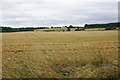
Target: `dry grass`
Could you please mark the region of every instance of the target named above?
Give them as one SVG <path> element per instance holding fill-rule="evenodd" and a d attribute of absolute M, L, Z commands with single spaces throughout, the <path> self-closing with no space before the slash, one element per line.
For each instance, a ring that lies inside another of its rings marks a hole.
<path fill-rule="evenodd" d="M 21 78 L 19 77 L 26 78 L 97 78 L 95 77 L 102 78 L 100 77 L 106 78 L 110 77 L 114 78 L 117 77 L 118 67 L 118 31 L 91 31 L 71 32 L 41 32 L 37 31 L 39 32 L 30 32 L 10 33 L 3 33 L 2 57 L 3 69 L 3 75 L 2 73 L 3 78 Z"/>
<path fill-rule="evenodd" d="M 99 31 L 97 30 L 101 31 L 99 30 L 103 31 L 106 29 L 104 28 L 91 28 L 87 29 L 84 30 L 88 31 Z"/>

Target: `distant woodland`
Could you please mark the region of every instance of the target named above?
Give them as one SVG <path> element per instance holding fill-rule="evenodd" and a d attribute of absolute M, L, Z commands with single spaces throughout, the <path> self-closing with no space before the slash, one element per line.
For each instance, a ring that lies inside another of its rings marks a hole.
<path fill-rule="evenodd" d="M 81 30 L 92 28 L 105 28 L 105 30 L 112 30 L 118 28 L 120 28 L 120 22 L 116 22 L 118 23 L 114 23 L 100 24 L 85 24 L 83 28 L 82 26 L 83 29 Z M 0 32 L 17 32 L 30 31 L 34 31 L 36 29 L 47 29 L 50 27 L 36 27 L 38 28 L 33 27 L 19 28 L 14 28 L 8 27 L 0 26 Z M 69 27 L 65 26 L 68 30 L 69 32 L 71 28 L 79 28 L 74 31 L 82 31 L 78 29 L 81 27 L 75 27 L 71 25 Z M 51 28 L 52 28 L 52 27 L 51 26 Z"/>
<path fill-rule="evenodd" d="M 34 31 L 36 29 L 47 29 L 49 27 L 38 27 L 36 28 L 32 27 L 20 28 L 16 28 L 6 27 L 0 26 L 0 30 L 1 28 L 0 32 L 17 32 L 30 31 Z"/>
<path fill-rule="evenodd" d="M 116 22 L 118 23 L 114 23 L 102 24 L 85 24 L 84 28 L 120 28 L 120 22 Z"/>

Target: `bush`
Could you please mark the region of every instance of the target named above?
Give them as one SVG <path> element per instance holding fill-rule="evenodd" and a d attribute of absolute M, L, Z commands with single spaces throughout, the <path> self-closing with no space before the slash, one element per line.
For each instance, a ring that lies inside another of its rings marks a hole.
<path fill-rule="evenodd" d="M 71 31 L 71 29 L 69 28 L 67 28 L 67 31 Z"/>
<path fill-rule="evenodd" d="M 105 30 L 113 30 L 117 28 L 107 27 L 106 26 Z"/>
<path fill-rule="evenodd" d="M 77 28 L 77 29 L 74 30 L 76 31 L 83 31 L 85 29 L 81 29 Z"/>

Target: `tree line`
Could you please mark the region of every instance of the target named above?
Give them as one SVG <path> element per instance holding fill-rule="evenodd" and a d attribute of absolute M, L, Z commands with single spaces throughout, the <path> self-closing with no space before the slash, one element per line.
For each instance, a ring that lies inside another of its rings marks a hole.
<path fill-rule="evenodd" d="M 0 32 L 17 32 L 30 31 L 34 31 L 36 29 L 47 29 L 49 27 L 38 27 L 36 28 L 32 27 L 20 28 L 16 28 L 6 27 L 0 26 Z"/>
<path fill-rule="evenodd" d="M 100 24 L 85 24 L 84 27 L 75 27 L 71 25 L 69 26 L 65 26 L 67 29 L 67 31 L 71 31 L 71 28 L 78 28 L 74 31 L 80 31 L 91 28 L 105 28 L 105 30 L 112 30 L 118 28 L 120 28 L 120 22 L 116 22 L 118 23 L 114 23 Z M 17 32 L 30 31 L 34 31 L 36 29 L 47 29 L 50 27 L 35 27 L 37 28 L 33 27 L 19 28 L 14 28 L 8 27 L 0 26 L 0 32 Z M 51 26 L 51 28 L 52 28 L 52 27 Z"/>
<path fill-rule="evenodd" d="M 86 28 L 120 28 L 120 22 L 115 22 L 117 23 L 113 23 L 101 24 L 86 24 L 85 23 L 84 28 L 88 29 Z"/>

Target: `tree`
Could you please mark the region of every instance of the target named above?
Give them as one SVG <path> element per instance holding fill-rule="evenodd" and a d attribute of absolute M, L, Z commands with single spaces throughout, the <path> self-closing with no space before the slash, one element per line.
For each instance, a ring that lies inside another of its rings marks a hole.
<path fill-rule="evenodd" d="M 53 26 L 50 27 L 53 28 Z"/>
<path fill-rule="evenodd" d="M 67 28 L 67 31 L 71 31 L 70 28 Z"/>
<path fill-rule="evenodd" d="M 64 27 L 67 28 L 67 26 Z"/>
<path fill-rule="evenodd" d="M 70 24 L 69 28 L 73 28 L 72 24 L 71 26 Z"/>

